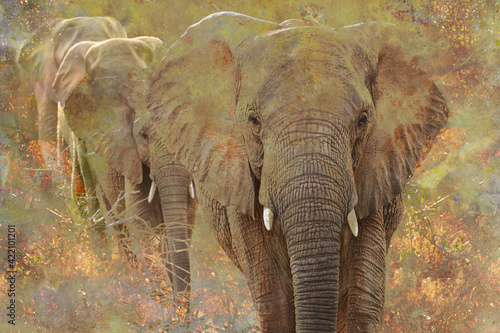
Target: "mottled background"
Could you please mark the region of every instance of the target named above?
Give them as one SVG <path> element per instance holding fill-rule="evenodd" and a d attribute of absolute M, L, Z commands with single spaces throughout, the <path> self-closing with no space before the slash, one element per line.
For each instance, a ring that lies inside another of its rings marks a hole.
<path fill-rule="evenodd" d="M 0 268 L 0 332 L 128 332 L 167 329 L 177 332 L 257 332 L 255 315 L 245 280 L 219 247 L 200 215 L 195 229 L 193 243 L 193 295 L 189 328 L 183 327 L 185 315 L 171 300 L 170 287 L 153 249 L 144 239 L 148 234 L 133 240 L 140 261 L 137 268 L 126 264 L 117 247 L 106 246 L 89 227 L 90 221 L 74 207 L 67 207 L 50 190 L 50 184 L 36 140 L 36 119 L 35 102 L 15 64 L 15 55 L 23 40 L 46 20 L 79 16 L 110 15 L 122 23 L 129 37 L 150 35 L 162 38 L 165 48 L 172 44 L 189 26 L 209 14 L 219 11 L 234 11 L 278 23 L 291 18 L 307 20 L 336 27 L 368 21 L 391 22 L 401 27 L 403 31 L 416 31 L 421 38 L 405 42 L 415 45 L 415 56 L 421 57 L 423 66 L 444 93 L 452 113 L 448 127 L 413 177 L 407 197 L 405 216 L 389 251 L 384 319 L 384 332 L 500 332 L 500 176 L 500 5 L 496 1 L 422 0 L 351 0 L 347 1 L 307 0 L 248 0 L 244 1 L 158 0 L 2 0 L 0 10 L 1 33 L 0 60 Z M 6 239 L 8 223 L 17 227 L 17 315 L 15 327 L 7 324 Z M 66 157 L 66 172 L 70 172 L 70 160 Z"/>

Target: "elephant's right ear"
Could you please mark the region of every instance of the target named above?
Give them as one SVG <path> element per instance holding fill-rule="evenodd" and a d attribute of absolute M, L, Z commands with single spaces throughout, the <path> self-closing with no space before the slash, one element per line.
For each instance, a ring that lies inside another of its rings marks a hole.
<path fill-rule="evenodd" d="M 242 15 L 231 13 L 213 14 L 191 27 L 169 50 L 164 59 L 166 63 L 153 80 L 148 101 L 152 115 L 150 122 L 163 124 L 168 127 L 151 128 L 154 134 L 167 144 L 163 147 L 176 154 L 181 163 L 192 173 L 201 190 L 224 206 L 235 206 L 239 212 L 254 216 L 255 194 L 242 134 L 236 119 L 236 97 L 239 78 L 235 64 L 238 56 L 236 50 L 241 42 L 264 31 L 275 29 L 279 26 L 273 23 L 253 19 Z M 152 159 L 153 174 L 158 168 Z M 150 151 L 152 156 L 166 153 Z"/>

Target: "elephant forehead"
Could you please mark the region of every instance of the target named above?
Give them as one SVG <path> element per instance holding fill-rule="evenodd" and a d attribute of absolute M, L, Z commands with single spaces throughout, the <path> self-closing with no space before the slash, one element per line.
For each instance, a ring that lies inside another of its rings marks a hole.
<path fill-rule="evenodd" d="M 248 57 L 242 61 L 242 76 L 241 93 L 242 97 L 255 96 L 256 102 L 264 109 L 269 105 L 276 109 L 275 103 L 299 105 L 303 103 L 311 107 L 327 109 L 333 105 L 337 108 L 346 109 L 359 108 L 370 99 L 365 83 L 366 71 L 359 66 L 366 62 L 366 57 L 361 49 L 353 44 L 346 41 L 344 37 L 330 31 L 325 31 L 321 29 L 299 28 L 259 37 L 255 40 L 256 44 L 248 50 Z M 300 34 L 295 30 L 302 30 Z"/>
<path fill-rule="evenodd" d="M 245 44 L 241 49 L 248 55 L 249 63 L 258 63 L 271 65 L 280 63 L 293 61 L 298 62 L 320 62 L 327 66 L 332 70 L 346 74 L 352 72 L 356 58 L 366 58 L 365 51 L 360 47 L 355 39 L 349 38 L 330 29 L 317 27 L 299 27 L 278 30 L 255 37 L 253 42 Z"/>
<path fill-rule="evenodd" d="M 370 104 L 371 98 L 363 76 L 353 70 L 349 71 L 340 66 L 339 72 L 331 68 L 329 63 L 319 62 L 317 63 L 292 60 L 284 62 L 277 70 L 267 71 L 260 71 L 260 76 L 252 72 L 252 77 L 243 81 L 241 90 L 239 103 L 254 105 L 265 115 L 268 110 L 271 114 L 278 110 L 290 112 L 313 108 L 325 111 L 331 111 L 349 114 Z"/>

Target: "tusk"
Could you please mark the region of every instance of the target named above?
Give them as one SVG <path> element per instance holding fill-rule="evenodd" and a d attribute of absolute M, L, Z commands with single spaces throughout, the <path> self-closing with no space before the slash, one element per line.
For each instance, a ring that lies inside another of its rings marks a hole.
<path fill-rule="evenodd" d="M 358 235 L 358 224 L 355 211 L 356 210 L 352 209 L 347 218 L 349 226 L 354 236 L 357 237 Z"/>
<path fill-rule="evenodd" d="M 193 198 L 194 200 L 195 196 L 195 193 L 193 181 L 191 181 L 190 184 L 189 188 L 189 192 L 192 199 Z"/>
<path fill-rule="evenodd" d="M 264 224 L 267 230 L 269 231 L 271 230 L 274 218 L 274 216 L 272 212 L 269 208 L 265 207 L 264 210 L 263 214 L 264 220 Z"/>
<path fill-rule="evenodd" d="M 154 197 L 154 195 L 156 191 L 156 185 L 155 181 L 152 181 L 152 182 L 148 198 L 148 203 L 151 203 Z"/>

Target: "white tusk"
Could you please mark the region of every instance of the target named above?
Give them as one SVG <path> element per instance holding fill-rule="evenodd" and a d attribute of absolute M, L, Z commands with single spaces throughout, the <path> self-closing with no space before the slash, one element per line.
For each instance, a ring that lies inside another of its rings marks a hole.
<path fill-rule="evenodd" d="M 148 198 L 148 203 L 151 203 L 154 197 L 154 195 L 156 191 L 156 184 L 153 180 L 152 182 Z"/>
<path fill-rule="evenodd" d="M 274 216 L 272 212 L 269 208 L 265 207 L 264 210 L 263 214 L 264 220 L 264 224 L 267 230 L 269 231 L 271 230 L 274 218 Z"/>
<path fill-rule="evenodd" d="M 356 215 L 354 209 L 352 209 L 347 218 L 349 226 L 354 236 L 357 237 L 358 235 L 358 224 Z"/>
<path fill-rule="evenodd" d="M 195 194 L 194 185 L 192 181 L 191 180 L 189 188 L 189 191 L 191 198 L 195 199 L 193 198 L 195 198 Z"/>

